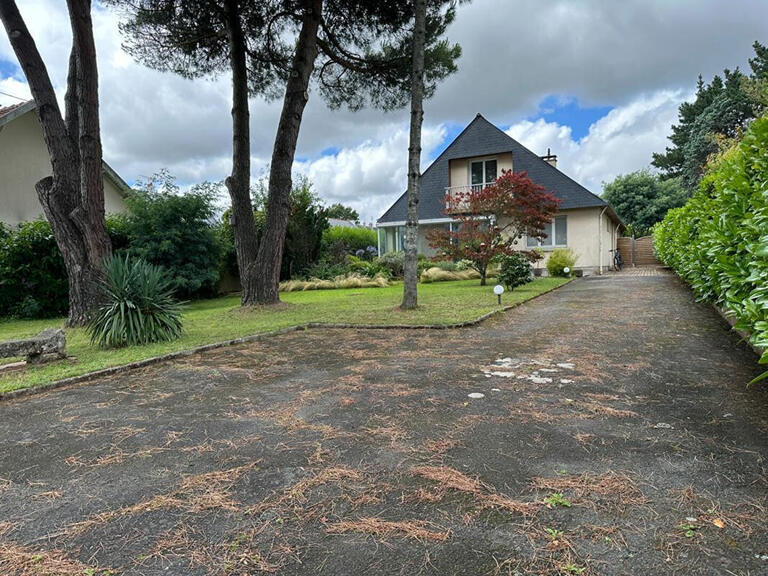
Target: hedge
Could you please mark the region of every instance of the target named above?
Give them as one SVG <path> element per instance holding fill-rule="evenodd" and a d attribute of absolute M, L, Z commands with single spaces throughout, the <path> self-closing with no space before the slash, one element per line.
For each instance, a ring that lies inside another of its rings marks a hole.
<path fill-rule="evenodd" d="M 49 223 L 43 219 L 21 223 L 17 228 L 5 228 L 0 223 L 0 317 L 11 316 L 22 318 L 53 317 L 65 315 L 68 309 L 68 284 L 65 266 Z"/>
<path fill-rule="evenodd" d="M 694 195 L 683 207 L 671 210 L 662 222 L 656 225 L 653 230 L 655 250 L 660 260 L 675 270 L 692 288 L 699 299 L 709 301 L 723 308 L 736 319 L 735 328 L 749 332 L 751 344 L 763 349 L 760 362 L 768 365 L 768 115 L 752 122 L 740 142 L 711 164 Z M 759 378 L 768 377 L 767 371 Z"/>
<path fill-rule="evenodd" d="M 333 249 L 334 245 L 341 244 L 346 252 L 354 254 L 358 250 L 365 250 L 371 246 L 376 247 L 378 242 L 376 230 L 362 227 L 349 227 L 333 226 L 324 230 L 322 237 L 322 246 L 324 253 Z"/>

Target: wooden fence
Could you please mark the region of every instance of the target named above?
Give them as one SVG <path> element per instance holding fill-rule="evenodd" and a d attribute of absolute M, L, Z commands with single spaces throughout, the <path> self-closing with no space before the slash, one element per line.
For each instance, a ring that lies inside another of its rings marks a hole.
<path fill-rule="evenodd" d="M 640 238 L 621 237 L 617 239 L 617 246 L 621 254 L 625 265 L 641 266 L 646 265 L 662 265 L 655 256 L 653 249 L 653 236 L 645 236 Z"/>

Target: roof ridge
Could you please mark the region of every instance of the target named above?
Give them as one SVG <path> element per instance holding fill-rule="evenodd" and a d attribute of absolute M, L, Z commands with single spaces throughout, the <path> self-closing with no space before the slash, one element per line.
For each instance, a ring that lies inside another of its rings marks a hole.
<path fill-rule="evenodd" d="M 512 153 L 515 172 L 527 172 L 530 179 L 556 194 L 562 201 L 561 208 L 567 210 L 581 208 L 599 208 L 606 207 L 612 218 L 620 222 L 608 202 L 522 144 L 501 128 L 479 113 L 454 138 L 420 176 L 419 218 L 428 220 L 435 217 L 444 207 L 444 188 L 450 181 L 450 160 L 497 154 Z M 405 199 L 407 194 L 403 191 L 376 222 L 383 225 L 404 220 L 406 211 Z"/>

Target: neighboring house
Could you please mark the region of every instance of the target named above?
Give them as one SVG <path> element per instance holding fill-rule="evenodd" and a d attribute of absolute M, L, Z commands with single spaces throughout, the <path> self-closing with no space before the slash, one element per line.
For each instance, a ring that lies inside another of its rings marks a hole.
<path fill-rule="evenodd" d="M 352 228 L 363 227 L 359 223 L 349 220 L 334 218 L 328 218 L 328 223 L 330 227 L 337 227 Z"/>
<path fill-rule="evenodd" d="M 35 184 L 44 177 L 52 175 L 50 160 L 33 100 L 16 105 L 0 108 L 0 222 L 10 225 L 15 225 L 23 221 L 34 220 L 44 215 L 36 193 Z M 124 196 L 131 188 L 104 162 L 104 180 L 105 208 L 107 213 L 124 212 L 125 208 Z"/>
<path fill-rule="evenodd" d="M 465 192 L 471 188 L 491 184 L 503 170 L 525 171 L 530 179 L 552 193 L 561 200 L 559 210 L 552 223 L 547 226 L 546 238 L 542 241 L 527 237 L 518 242 L 523 250 L 538 246 L 545 252 L 545 258 L 536 265 L 543 268 L 548 252 L 557 247 L 570 247 L 578 258 L 575 268 L 586 272 L 601 271 L 613 261 L 610 250 L 614 249 L 623 224 L 610 205 L 556 168 L 556 156 L 550 155 L 539 157 L 478 114 L 473 120 L 422 174 L 420 182 L 418 251 L 428 256 L 435 255 L 426 238 L 428 231 L 439 226 L 448 230 L 457 222 L 445 214 L 446 194 L 455 191 Z M 407 201 L 405 192 L 377 221 L 380 254 L 404 248 Z"/>

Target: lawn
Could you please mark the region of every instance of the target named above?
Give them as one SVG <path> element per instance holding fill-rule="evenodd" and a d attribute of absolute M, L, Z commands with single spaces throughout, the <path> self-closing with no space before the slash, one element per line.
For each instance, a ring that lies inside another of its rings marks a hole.
<path fill-rule="evenodd" d="M 184 335 L 178 341 L 113 350 L 103 350 L 91 345 L 84 329 L 67 329 L 68 353 L 77 360 L 60 361 L 0 375 L 0 393 L 45 384 L 53 381 L 202 345 L 312 322 L 371 324 L 445 325 L 472 320 L 499 307 L 491 286 L 480 287 L 477 280 L 466 281 L 423 284 L 419 286 L 420 307 L 414 311 L 400 311 L 398 306 L 402 296 L 402 283 L 397 283 L 385 288 L 354 289 L 281 293 L 282 306 L 244 310 L 239 309 L 239 295 L 190 303 L 184 317 Z M 31 336 L 46 328 L 63 326 L 64 319 L 0 321 L 0 340 Z M 561 285 L 568 280 L 558 278 L 540 278 L 503 296 L 503 305 L 509 305 L 521 302 Z"/>

